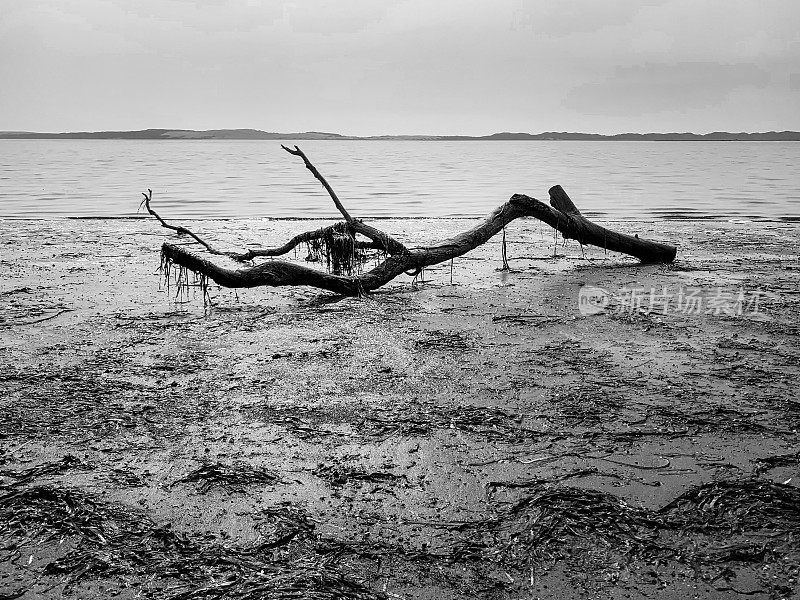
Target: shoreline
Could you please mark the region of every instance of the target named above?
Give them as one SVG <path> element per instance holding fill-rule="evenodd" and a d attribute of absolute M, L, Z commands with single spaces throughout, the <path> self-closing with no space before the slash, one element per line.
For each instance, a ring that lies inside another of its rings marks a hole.
<path fill-rule="evenodd" d="M 605 214 L 594 211 L 581 211 L 586 217 L 606 224 L 655 224 L 661 222 L 706 223 L 710 222 L 743 224 L 750 223 L 773 224 L 791 224 L 800 222 L 800 216 L 786 216 L 774 218 L 749 216 L 686 216 L 625 218 L 621 217 L 606 218 Z M 231 222 L 282 222 L 337 221 L 342 217 L 332 213 L 330 217 L 231 217 L 217 216 L 199 217 L 185 216 L 169 217 L 172 222 L 179 220 L 196 223 Z M 18 216 L 0 216 L 0 221 L 22 222 L 53 221 L 141 221 L 154 219 L 150 215 L 108 216 L 85 215 L 87 216 L 56 216 L 40 217 Z M 479 221 L 487 215 L 441 216 L 371 216 L 367 215 L 358 217 L 363 220 L 380 221 Z"/>

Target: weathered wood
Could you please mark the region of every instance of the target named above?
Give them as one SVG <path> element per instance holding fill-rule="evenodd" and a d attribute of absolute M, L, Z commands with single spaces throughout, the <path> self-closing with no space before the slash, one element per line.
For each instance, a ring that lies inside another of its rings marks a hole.
<path fill-rule="evenodd" d="M 352 236 L 353 247 L 380 249 L 389 256 L 370 271 L 353 275 L 332 274 L 287 261 L 271 260 L 262 264 L 236 269 L 226 268 L 196 254 L 183 245 L 164 243 L 161 253 L 168 264 L 175 264 L 207 277 L 222 287 L 245 288 L 260 286 L 306 285 L 345 295 L 359 295 L 375 290 L 405 272 L 416 272 L 462 255 L 485 243 L 511 222 L 522 217 L 533 217 L 543 221 L 560 232 L 565 238 L 634 256 L 645 262 L 672 262 L 677 254 L 675 247 L 630 236 L 609 230 L 586 219 L 561 187 L 550 188 L 550 206 L 534 198 L 517 193 L 490 214 L 482 223 L 439 244 L 409 248 L 385 233 L 350 216 L 331 187 L 299 148 L 291 149 L 284 147 L 287 152 L 302 158 L 306 166 L 323 185 L 346 222 L 297 235 L 286 244 L 278 248 L 249 250 L 245 253 L 223 252 L 214 249 L 196 235 L 183 228 L 167 224 L 150 206 L 152 193 L 144 195 L 147 209 L 162 225 L 179 233 L 187 233 L 213 254 L 222 255 L 241 261 L 261 256 L 278 256 L 288 252 L 300 243 L 323 239 L 332 232 Z M 355 241 L 356 233 L 369 238 L 370 242 Z"/>
<path fill-rule="evenodd" d="M 258 265 L 236 269 L 227 268 L 188 250 L 185 246 L 167 243 L 162 244 L 162 257 L 169 262 L 205 276 L 221 286 L 229 288 L 249 288 L 263 286 L 276 287 L 290 285 L 306 285 L 349 296 L 359 295 L 364 292 L 359 287 L 359 281 L 354 277 L 336 275 L 287 261 L 273 260 Z"/>
<path fill-rule="evenodd" d="M 579 210 L 575 205 L 567 194 L 559 184 L 550 188 L 549 192 L 550 200 L 550 204 L 557 210 L 563 213 L 568 214 L 580 215 L 581 214 Z"/>
<path fill-rule="evenodd" d="M 566 239 L 574 239 L 583 244 L 598 246 L 608 250 L 633 256 L 646 263 L 668 263 L 674 261 L 677 251 L 676 247 L 666 244 L 649 241 L 634 236 L 618 233 L 595 224 L 584 217 L 561 186 L 557 185 L 549 189 L 550 201 L 551 205 L 567 219 L 565 223 L 558 222 L 554 227 L 558 229 Z"/>

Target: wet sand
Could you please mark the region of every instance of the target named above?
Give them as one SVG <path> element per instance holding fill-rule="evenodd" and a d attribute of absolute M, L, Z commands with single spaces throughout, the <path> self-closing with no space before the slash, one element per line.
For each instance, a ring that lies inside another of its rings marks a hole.
<path fill-rule="evenodd" d="M 171 237 L 149 220 L 4 221 L 0 231 L 0 598 L 58 598 L 65 591 L 75 597 L 256 598 L 664 598 L 797 597 L 800 562 L 799 432 L 800 224 L 699 222 L 603 223 L 615 229 L 679 245 L 676 264 L 643 266 L 621 256 L 554 240 L 551 230 L 535 221 L 515 222 L 508 230 L 509 271 L 501 271 L 500 238 L 453 262 L 424 272 L 424 281 L 403 277 L 364 299 L 338 297 L 311 289 L 210 290 L 213 306 L 205 306 L 200 292 L 179 296 L 158 275 L 160 243 Z M 654 313 L 645 299 L 631 311 L 618 301 L 597 315 L 582 315 L 577 304 L 582 285 L 611 291 L 692 291 L 705 302 L 699 312 L 678 309 L 676 297 Z M 280 242 L 318 222 L 204 221 L 196 227 L 224 246 Z M 473 225 L 470 220 L 375 221 L 408 245 L 436 240 Z"/>

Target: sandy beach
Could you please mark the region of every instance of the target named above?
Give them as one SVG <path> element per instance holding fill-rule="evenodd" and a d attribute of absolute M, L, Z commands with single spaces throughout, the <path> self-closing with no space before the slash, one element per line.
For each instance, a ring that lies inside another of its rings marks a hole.
<path fill-rule="evenodd" d="M 172 237 L 150 220 L 62 220 L 0 220 L 0 598 L 370 598 L 788 598 L 800 595 L 800 455 L 798 451 L 800 351 L 800 224 L 708 221 L 606 222 L 609 228 L 678 245 L 674 265 L 640 265 L 630 258 L 555 240 L 551 229 L 536 221 L 516 221 L 507 229 L 510 271 L 501 271 L 500 236 L 467 255 L 424 272 L 424 280 L 402 277 L 366 298 L 342 298 L 307 288 L 210 291 L 210 307 L 197 290 L 178 296 L 159 273 L 159 245 Z M 193 223 L 214 242 L 230 248 L 279 242 L 322 221 L 231 221 Z M 381 220 L 378 226 L 411 246 L 437 240 L 474 225 L 475 220 Z M 582 314 L 578 297 L 593 287 L 611 301 L 599 314 Z"/>

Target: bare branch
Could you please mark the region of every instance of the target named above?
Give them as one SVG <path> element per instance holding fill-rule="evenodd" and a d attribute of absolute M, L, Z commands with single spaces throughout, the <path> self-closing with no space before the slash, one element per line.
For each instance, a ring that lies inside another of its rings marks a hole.
<path fill-rule="evenodd" d="M 298 146 L 293 148 L 281 147 L 290 154 L 301 157 L 305 165 L 328 192 L 346 221 L 297 235 L 281 247 L 262 249 L 250 249 L 243 253 L 217 251 L 189 230 L 166 223 L 151 207 L 152 190 L 145 194 L 143 203 L 162 226 L 182 234 L 188 234 L 212 254 L 226 256 L 242 261 L 259 257 L 284 255 L 300 243 L 320 240 L 330 259 L 328 265 L 333 274 L 284 261 L 273 261 L 241 269 L 230 269 L 217 265 L 181 246 L 165 243 L 162 247 L 162 254 L 167 263 L 174 263 L 210 278 L 221 286 L 233 288 L 263 286 L 308 285 L 346 295 L 359 295 L 377 289 L 403 273 L 418 273 L 425 268 L 460 256 L 485 243 L 518 217 L 535 217 L 557 230 L 566 238 L 635 256 L 644 262 L 672 262 L 676 254 L 676 247 L 610 231 L 586 219 L 561 187 L 550 188 L 550 206 L 532 197 L 516 194 L 492 212 L 481 224 L 436 245 L 408 248 L 382 231 L 353 218 L 346 210 L 331 187 Z M 390 255 L 370 271 L 359 273 L 349 266 L 363 264 L 364 256 L 357 258 L 356 249 L 378 249 Z M 356 233 L 369 238 L 371 243 L 355 240 Z"/>
<path fill-rule="evenodd" d="M 175 226 L 165 221 L 151 206 L 152 196 L 152 190 L 148 189 L 148 194 L 143 193 L 144 199 L 141 204 L 145 206 L 149 214 L 155 217 L 163 227 L 175 231 L 180 235 L 188 235 L 203 246 L 210 254 L 227 257 L 240 262 L 246 262 L 258 257 L 272 257 L 285 255 L 300 244 L 324 238 L 326 236 L 339 230 L 336 224 L 296 235 L 280 247 L 249 249 L 243 252 L 222 251 L 215 248 L 190 230 L 182 226 Z M 361 249 L 370 249 L 390 251 L 392 239 L 387 237 L 389 241 L 385 244 L 383 240 L 368 242 L 355 241 L 355 247 Z"/>
<path fill-rule="evenodd" d="M 148 188 L 148 194 L 142 193 L 144 199 L 142 202 L 150 215 L 154 216 L 160 223 L 162 227 L 175 231 L 180 235 L 187 234 L 207 249 L 210 253 L 220 255 L 225 253 L 216 250 L 198 236 L 189 230 L 181 226 L 175 226 L 168 223 L 157 213 L 151 208 L 152 190 Z"/>
<path fill-rule="evenodd" d="M 337 208 L 355 233 L 359 233 L 372 240 L 376 244 L 381 246 L 390 254 L 404 254 L 409 252 L 408 248 L 384 232 L 367 225 L 359 219 L 355 219 L 348 213 L 331 187 L 325 179 L 310 161 L 302 150 L 297 146 L 291 149 L 283 145 L 280 145 L 284 150 L 293 155 L 301 157 L 306 167 L 310 170 L 317 180 L 321 182 L 329 194 Z"/>
<path fill-rule="evenodd" d="M 674 247 L 610 231 L 585 219 L 579 212 L 566 214 L 534 198 L 516 193 L 511 199 L 497 208 L 479 225 L 454 237 L 435 245 L 414 248 L 392 255 L 368 272 L 351 276 L 333 275 L 288 262 L 273 261 L 246 269 L 232 270 L 220 267 L 180 246 L 165 244 L 161 251 L 168 260 L 207 276 L 222 286 L 234 288 L 259 286 L 308 285 L 346 295 L 360 295 L 379 288 L 403 273 L 417 273 L 422 269 L 460 256 L 485 243 L 515 219 L 528 216 L 544 221 L 561 232 L 564 237 L 635 256 L 645 262 L 673 262 L 676 251 Z"/>
<path fill-rule="evenodd" d="M 346 222 L 350 223 L 354 220 L 344 207 L 336 194 L 330 185 L 309 160 L 300 148 L 295 145 L 294 150 L 291 149 L 286 146 L 282 145 L 281 146 L 284 150 L 293 155 L 301 157 L 306 167 L 323 186 L 327 191 L 334 203 L 336 207 L 342 215 Z"/>
<path fill-rule="evenodd" d="M 676 246 L 650 241 L 634 236 L 619 233 L 600 226 L 587 219 L 575 208 L 576 212 L 564 213 L 533 198 L 520 194 L 515 194 L 509 202 L 520 205 L 527 215 L 543 220 L 561 233 L 565 239 L 574 239 L 583 245 L 594 245 L 608 250 L 633 256 L 645 263 L 670 263 L 674 261 L 677 251 Z M 570 199 L 562 189 L 563 196 Z"/>

